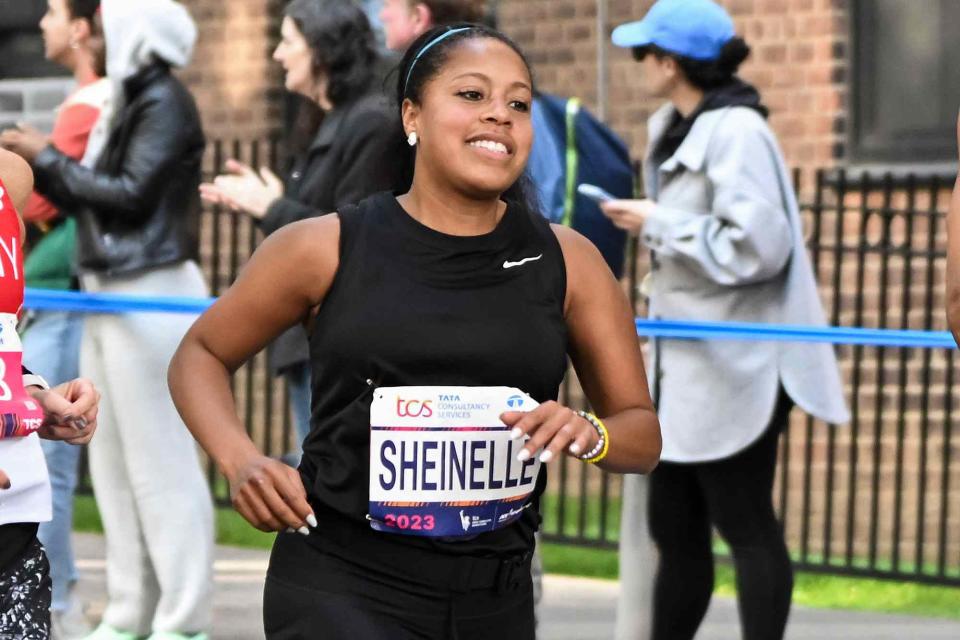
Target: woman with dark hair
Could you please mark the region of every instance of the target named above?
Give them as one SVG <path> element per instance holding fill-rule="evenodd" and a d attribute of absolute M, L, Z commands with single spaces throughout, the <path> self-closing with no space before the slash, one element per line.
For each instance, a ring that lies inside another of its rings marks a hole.
<path fill-rule="evenodd" d="M 645 91 L 669 101 L 650 118 L 645 173 L 648 200 L 612 200 L 602 209 L 619 227 L 636 233 L 654 255 L 649 281 L 650 316 L 677 319 L 826 325 L 804 241 L 799 212 L 786 167 L 756 90 L 735 75 L 750 49 L 736 36 L 730 16 L 712 0 L 659 0 L 643 20 L 618 27 L 613 34 L 614 44 L 631 48 L 641 66 Z M 786 426 L 792 404 L 832 424 L 848 420 L 837 363 L 831 346 L 805 343 L 661 340 L 651 367 L 659 418 L 663 426 L 663 462 L 649 479 L 649 527 L 661 557 L 654 587 L 653 639 L 693 639 L 707 608 L 713 588 L 712 525 L 729 544 L 735 564 L 743 637 L 749 640 L 782 638 L 789 612 L 792 587 L 791 563 L 771 500 L 779 434 Z M 637 530 L 642 530 L 644 505 L 638 504 L 639 486 L 630 478 L 626 482 L 621 559 L 624 575 L 643 569 L 630 565 L 629 550 Z M 622 615 L 638 603 L 621 599 Z"/>
<path fill-rule="evenodd" d="M 170 366 L 170 390 L 193 434 L 229 479 L 234 507 L 255 527 L 269 531 L 298 530 L 277 535 L 263 599 L 268 638 L 534 638 L 530 561 L 548 462 L 565 454 L 616 472 L 647 473 L 657 462 L 660 440 L 629 304 L 594 246 L 571 229 L 550 226 L 531 206 L 521 179 L 533 140 L 529 113 L 534 89 L 528 63 L 510 39 L 484 26 L 460 25 L 430 30 L 413 43 L 399 66 L 397 97 L 407 143 L 416 149 L 412 184 L 405 194 L 380 193 L 332 214 L 293 224 L 266 239 L 234 284 L 194 325 Z M 299 473 L 260 454 L 236 414 L 229 374 L 290 325 L 306 320 L 309 324 L 314 411 Z M 556 402 L 568 354 L 598 415 L 573 411 Z M 402 164 L 407 155 L 381 160 Z"/>
<path fill-rule="evenodd" d="M 403 163 L 383 161 L 403 153 L 399 120 L 382 95 L 375 90 L 376 53 L 374 36 L 364 12 L 348 0 L 294 0 L 286 8 L 281 27 L 281 40 L 272 57 L 285 68 L 285 89 L 306 98 L 299 124 L 291 139 L 295 155 L 285 186 L 267 167 L 257 171 L 233 159 L 226 163 L 227 175 L 217 177 L 212 184 L 201 184 L 201 193 L 206 200 L 252 216 L 267 235 L 289 223 L 333 211 L 379 191 L 404 189 L 410 182 Z M 309 430 L 310 406 L 308 351 L 304 331 L 298 326 L 280 337 L 271 351 L 271 365 L 286 376 L 290 390 L 298 438 L 302 442 Z M 323 114 L 319 129 L 304 131 L 303 124 L 318 121 L 309 114 L 317 109 Z"/>

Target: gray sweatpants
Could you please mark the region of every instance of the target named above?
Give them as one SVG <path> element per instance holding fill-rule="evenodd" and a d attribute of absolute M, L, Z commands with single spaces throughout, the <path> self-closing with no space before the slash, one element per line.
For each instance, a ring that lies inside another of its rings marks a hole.
<path fill-rule="evenodd" d="M 129 313 L 88 315 L 81 347 L 80 374 L 91 379 L 102 393 L 98 430 L 90 446 L 90 470 L 106 536 L 108 604 L 102 621 L 116 629 L 142 635 L 158 632 L 194 633 L 208 630 L 211 620 L 213 542 L 213 513 L 209 489 L 200 468 L 195 443 L 178 415 L 169 394 L 166 381 L 169 360 L 196 316 L 181 314 Z M 82 281 L 85 291 L 117 294 L 203 296 L 208 292 L 199 269 L 194 262 L 183 262 L 131 276 L 113 277 L 86 274 Z"/>

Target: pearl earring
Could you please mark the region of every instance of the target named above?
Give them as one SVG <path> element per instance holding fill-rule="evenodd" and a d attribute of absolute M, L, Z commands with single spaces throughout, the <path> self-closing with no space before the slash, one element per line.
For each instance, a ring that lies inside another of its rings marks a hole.
<path fill-rule="evenodd" d="M 412 147 L 416 146 L 418 142 L 418 134 L 414 131 L 408 135 L 407 140 L 408 145 Z"/>

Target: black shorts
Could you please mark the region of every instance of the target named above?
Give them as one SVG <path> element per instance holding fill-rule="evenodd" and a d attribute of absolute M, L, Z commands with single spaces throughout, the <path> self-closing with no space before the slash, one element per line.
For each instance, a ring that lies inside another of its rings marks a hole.
<path fill-rule="evenodd" d="M 42 547 L 35 535 L 18 556 L 0 570 L 0 640 L 45 640 L 49 637 L 50 627 L 51 581 L 49 575 L 49 565 Z"/>
<path fill-rule="evenodd" d="M 529 556 L 499 561 L 467 558 L 451 558 L 412 548 L 408 557 L 391 559 L 388 565 L 377 561 L 376 550 L 317 546 L 296 533 L 280 533 L 277 538 L 271 557 L 264 594 L 264 628 L 268 640 L 318 639 L 323 640 L 414 640 L 533 640 L 535 636 L 534 606 Z M 407 576 L 396 570 L 405 566 L 410 569 Z"/>

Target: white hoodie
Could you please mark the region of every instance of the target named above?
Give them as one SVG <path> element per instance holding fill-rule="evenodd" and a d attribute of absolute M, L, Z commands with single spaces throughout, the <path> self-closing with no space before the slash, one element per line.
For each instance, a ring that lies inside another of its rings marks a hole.
<path fill-rule="evenodd" d="M 123 82 L 158 58 L 175 67 L 185 67 L 191 59 L 197 36 L 196 25 L 185 8 L 179 3 L 172 0 L 101 0 L 101 8 L 106 48 L 107 76 L 113 88 L 111 102 L 101 110 L 100 116 L 91 132 L 82 164 L 88 167 L 94 166 L 107 142 L 113 126 L 113 117 L 123 106 Z"/>
<path fill-rule="evenodd" d="M 197 36 L 196 25 L 183 5 L 172 0 L 103 0 L 101 4 L 106 45 L 107 67 L 107 76 L 115 82 L 122 82 L 153 62 L 154 58 L 160 58 L 174 67 L 184 67 L 191 60 Z"/>

